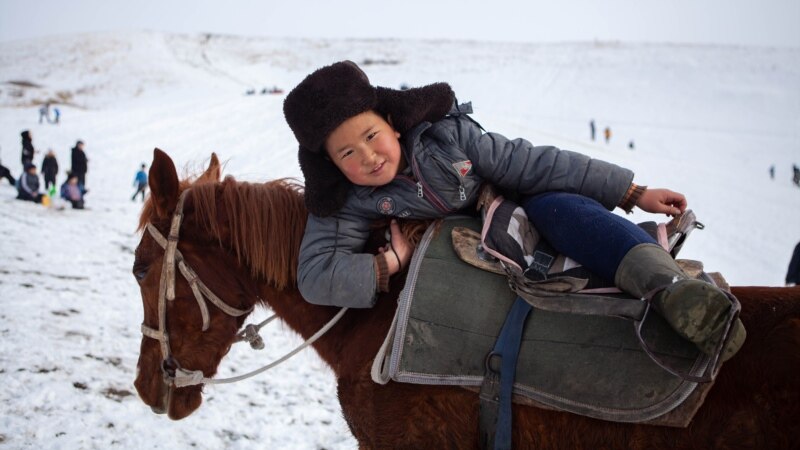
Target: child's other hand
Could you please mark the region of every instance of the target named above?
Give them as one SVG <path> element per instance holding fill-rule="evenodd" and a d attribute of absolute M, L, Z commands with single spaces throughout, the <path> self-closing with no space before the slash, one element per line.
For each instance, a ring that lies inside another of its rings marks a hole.
<path fill-rule="evenodd" d="M 636 204 L 640 209 L 652 213 L 663 213 L 669 216 L 675 216 L 683 213 L 688 205 L 684 195 L 667 189 L 651 189 L 647 188 L 640 196 Z"/>
<path fill-rule="evenodd" d="M 380 253 L 384 254 L 389 270 L 390 275 L 394 274 L 403 269 L 408 267 L 414 249 L 400 230 L 399 225 L 396 220 L 392 220 L 390 224 L 391 236 L 391 243 L 379 249 Z"/>

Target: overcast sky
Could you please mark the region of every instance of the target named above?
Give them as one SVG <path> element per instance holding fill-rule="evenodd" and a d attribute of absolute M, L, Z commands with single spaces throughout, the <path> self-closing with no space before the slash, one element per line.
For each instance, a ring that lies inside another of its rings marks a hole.
<path fill-rule="evenodd" d="M 696 43 L 800 47 L 800 0 L 423 0 L 309 0 L 260 0 L 0 0 L 0 42 L 69 33 L 118 30 L 152 30 L 189 33 L 204 32 L 282 37 L 466 39 L 484 41 L 544 42 L 600 40 L 604 41 Z"/>

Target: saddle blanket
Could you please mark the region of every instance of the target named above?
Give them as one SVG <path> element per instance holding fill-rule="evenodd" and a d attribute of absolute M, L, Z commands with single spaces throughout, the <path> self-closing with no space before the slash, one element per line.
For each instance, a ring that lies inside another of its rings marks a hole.
<path fill-rule="evenodd" d="M 552 312 L 534 308 L 527 321 L 520 351 L 514 387 L 514 402 L 567 411 L 604 420 L 685 427 L 701 404 L 712 384 L 686 381 L 666 371 L 654 363 L 641 348 L 632 321 L 616 317 Z M 463 386 L 476 392 L 483 380 L 487 355 L 493 346 L 516 295 L 510 290 L 506 276 L 478 269 L 460 260 L 453 249 L 450 232 L 456 227 L 465 227 L 480 232 L 479 219 L 468 217 L 450 217 L 429 228 L 415 251 L 392 326 L 373 364 L 372 380 L 384 384 L 390 381 L 423 384 Z M 644 325 L 643 336 L 658 356 L 683 372 L 700 374 L 709 366 L 709 358 L 697 351 L 694 345 L 676 335 L 660 316 L 652 313 Z"/>

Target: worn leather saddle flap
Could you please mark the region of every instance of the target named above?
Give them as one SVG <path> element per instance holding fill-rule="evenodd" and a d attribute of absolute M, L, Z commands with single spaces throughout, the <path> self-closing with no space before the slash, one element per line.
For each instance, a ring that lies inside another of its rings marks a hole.
<path fill-rule="evenodd" d="M 559 313 L 535 309 L 528 318 L 520 352 L 514 389 L 516 402 L 529 403 L 607 420 L 626 422 L 649 422 L 662 425 L 685 426 L 701 403 L 711 383 L 702 385 L 682 380 L 657 366 L 641 348 L 635 334 L 633 322 L 622 318 Z M 504 276 L 478 269 L 459 260 L 451 244 L 451 230 L 455 227 L 466 227 L 478 230 L 480 225 L 477 219 L 460 217 L 446 219 L 435 233 L 432 225 L 416 250 L 410 267 L 406 285 L 400 297 L 397 314 L 383 351 L 378 354 L 375 365 L 382 367 L 383 381 L 446 385 L 479 386 L 484 376 L 486 355 L 492 348 L 515 297 Z M 644 337 L 658 355 L 683 371 L 699 374 L 708 363 L 708 359 L 691 344 L 677 336 L 661 318 L 653 313 L 644 326 Z M 688 399 L 688 412 L 669 414 Z"/>

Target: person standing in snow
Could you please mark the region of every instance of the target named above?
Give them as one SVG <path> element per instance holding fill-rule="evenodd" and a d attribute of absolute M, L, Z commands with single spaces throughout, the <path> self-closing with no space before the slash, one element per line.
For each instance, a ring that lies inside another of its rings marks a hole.
<path fill-rule="evenodd" d="M 610 127 L 607 126 L 604 130 L 604 135 L 606 143 L 607 145 L 608 143 L 609 145 L 610 139 L 612 135 Z"/>
<path fill-rule="evenodd" d="M 22 149 L 21 156 L 21 160 L 23 167 L 32 163 L 35 151 L 32 142 L 32 137 L 29 130 L 25 130 L 21 133 Z"/>
<path fill-rule="evenodd" d="M 17 199 L 39 203 L 42 201 L 42 195 L 39 191 L 39 179 L 35 165 L 29 163 L 24 166 L 24 171 L 17 182 L 17 190 L 18 192 Z"/>
<path fill-rule="evenodd" d="M 49 102 L 47 102 L 42 105 L 39 109 L 39 121 L 40 125 L 45 119 L 48 123 L 50 123 L 49 110 Z"/>
<path fill-rule="evenodd" d="M 51 185 L 54 186 L 56 183 L 56 176 L 58 172 L 58 165 L 57 160 L 54 153 L 52 149 L 48 149 L 47 153 L 43 159 L 41 166 L 41 170 L 45 181 L 45 190 L 49 190 Z"/>
<path fill-rule="evenodd" d="M 595 123 L 593 119 L 591 119 L 590 122 L 590 132 L 591 140 L 594 141 L 595 141 L 595 137 L 596 133 Z"/>
<path fill-rule="evenodd" d="M 71 150 L 71 173 L 77 177 L 79 185 L 84 189 L 86 185 L 85 176 L 88 170 L 88 160 L 84 151 L 84 142 L 79 139 Z"/>
<path fill-rule="evenodd" d="M 143 163 L 141 166 L 140 170 L 136 173 L 134 181 L 134 185 L 138 188 L 130 200 L 134 202 L 137 195 L 141 194 L 142 203 L 144 202 L 146 189 L 148 185 L 148 181 L 147 174 L 145 171 L 146 165 Z"/>
<path fill-rule="evenodd" d="M 787 286 L 791 286 L 800 285 L 800 242 L 795 247 L 793 253 L 788 269 L 785 281 Z"/>

